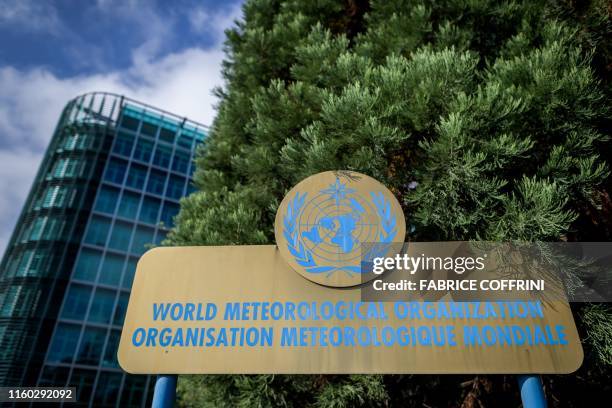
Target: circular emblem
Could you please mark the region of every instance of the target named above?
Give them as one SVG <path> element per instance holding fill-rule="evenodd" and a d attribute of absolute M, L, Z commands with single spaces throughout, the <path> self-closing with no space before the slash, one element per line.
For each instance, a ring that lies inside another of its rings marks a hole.
<path fill-rule="evenodd" d="M 392 249 L 392 243 L 403 243 L 405 235 L 405 220 L 400 204 L 392 193 L 383 185 L 371 177 L 351 171 L 329 171 L 314 175 L 305 179 L 298 184 L 285 196 L 278 209 L 275 222 L 275 236 L 278 247 L 285 260 L 300 274 L 307 279 L 326 286 L 343 287 L 358 285 L 372 278 L 365 260 L 378 256 L 387 256 Z"/>

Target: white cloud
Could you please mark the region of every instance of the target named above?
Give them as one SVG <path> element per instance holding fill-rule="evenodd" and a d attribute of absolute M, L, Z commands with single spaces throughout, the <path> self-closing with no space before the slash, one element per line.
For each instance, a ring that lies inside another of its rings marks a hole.
<path fill-rule="evenodd" d="M 191 30 L 196 33 L 207 33 L 211 32 L 216 34 L 215 40 L 220 41 L 223 39 L 224 30 L 232 25 L 235 20 L 238 20 L 241 15 L 241 9 L 239 5 L 236 5 L 227 12 L 220 12 L 212 13 L 208 10 L 202 7 L 196 7 L 190 10 L 187 16 Z"/>
<path fill-rule="evenodd" d="M 210 22 L 211 18 L 209 11 L 202 7 L 196 7 L 190 12 L 188 17 L 190 24 L 192 30 L 196 32 L 200 32 L 205 29 L 206 25 Z"/>
<path fill-rule="evenodd" d="M 147 61 L 157 56 L 162 51 L 163 47 L 173 35 L 173 28 L 177 21 L 176 17 L 166 14 L 162 14 L 157 8 L 153 2 L 142 0 L 98 0 L 96 5 L 99 12 L 106 16 L 112 16 L 112 19 L 120 24 L 125 24 L 132 27 L 135 35 L 141 35 L 144 40 L 141 45 L 132 51 L 132 59 L 135 64 Z M 210 29 L 208 33 L 216 36 L 216 31 Z"/>
<path fill-rule="evenodd" d="M 148 43 L 133 51 L 133 62 L 131 67 L 106 73 L 64 78 L 58 77 L 45 68 L 19 70 L 9 66 L 0 67 L 0 255 L 4 250 L 47 145 L 50 139 L 62 109 L 68 100 L 86 92 L 103 91 L 118 93 L 205 124 L 211 124 L 215 114 L 214 106 L 216 102 L 212 89 L 222 84 L 221 73 L 221 64 L 223 56 L 221 41 L 212 49 L 191 48 L 155 59 L 153 53 L 147 51 Z M 223 20 L 229 25 L 238 13 L 233 9 L 231 15 Z M 215 36 L 222 37 L 217 31 L 226 28 L 217 26 Z"/>
<path fill-rule="evenodd" d="M 18 25 L 23 29 L 31 31 L 44 31 L 52 33 L 56 33 L 60 29 L 61 25 L 60 21 L 56 12 L 50 5 L 40 1 L 24 0 L 0 0 L 0 23 L 5 24 L 11 24 Z"/>

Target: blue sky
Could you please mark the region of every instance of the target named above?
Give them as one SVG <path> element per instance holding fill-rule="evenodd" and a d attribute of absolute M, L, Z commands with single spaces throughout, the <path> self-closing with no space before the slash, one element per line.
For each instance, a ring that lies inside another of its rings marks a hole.
<path fill-rule="evenodd" d="M 60 113 L 65 103 L 76 95 L 93 91 L 106 91 L 119 93 L 209 125 L 215 116 L 212 88 L 222 85 L 220 70 L 222 58 L 223 31 L 241 17 L 240 1 L 136 0 L 0 0 L 0 256 L 4 250 Z"/>

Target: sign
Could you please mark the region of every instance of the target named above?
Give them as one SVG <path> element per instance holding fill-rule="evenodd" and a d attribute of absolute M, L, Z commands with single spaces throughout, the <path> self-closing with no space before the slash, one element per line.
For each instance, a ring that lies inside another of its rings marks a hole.
<path fill-rule="evenodd" d="M 580 366 L 584 355 L 568 303 L 561 299 L 539 300 L 532 298 L 458 301 L 451 296 L 435 296 L 435 302 L 417 293 L 410 297 L 394 294 L 392 301 L 370 301 L 370 277 L 364 278 L 362 248 L 370 241 L 391 244 L 403 240 L 405 224 L 398 202 L 387 189 L 369 177 L 349 172 L 326 172 L 305 180 L 288 193 L 278 210 L 275 229 L 278 245 L 248 246 L 169 247 L 150 250 L 139 261 L 121 337 L 118 358 L 122 369 L 135 374 L 323 373 L 571 373 Z M 409 244 L 410 256 L 426 260 L 421 244 Z M 398 245 L 384 246 L 385 250 L 376 254 L 381 258 L 393 256 L 388 250 Z M 435 242 L 425 246 L 437 248 Z"/>
<path fill-rule="evenodd" d="M 405 219 L 400 204 L 392 193 L 383 185 L 370 177 L 354 172 L 336 172 L 328 171 L 307 178 L 298 184 L 286 195 L 277 212 L 275 224 L 275 237 L 281 255 L 294 270 L 307 279 L 326 286 L 339 287 L 354 286 L 363 283 L 362 274 L 362 256 L 361 251 L 363 243 L 379 243 L 384 244 L 403 243 L 405 235 Z M 388 247 L 383 245 L 383 252 Z"/>

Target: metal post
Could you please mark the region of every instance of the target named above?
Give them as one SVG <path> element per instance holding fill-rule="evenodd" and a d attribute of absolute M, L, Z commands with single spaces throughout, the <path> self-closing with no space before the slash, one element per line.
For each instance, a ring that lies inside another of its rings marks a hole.
<path fill-rule="evenodd" d="M 521 395 L 522 403 L 524 408 L 546 408 L 547 406 L 546 400 L 541 379 L 539 375 L 519 375 L 518 379 Z"/>
<path fill-rule="evenodd" d="M 159 375 L 156 380 L 152 404 L 152 408 L 173 408 L 176 396 L 177 375 Z"/>

